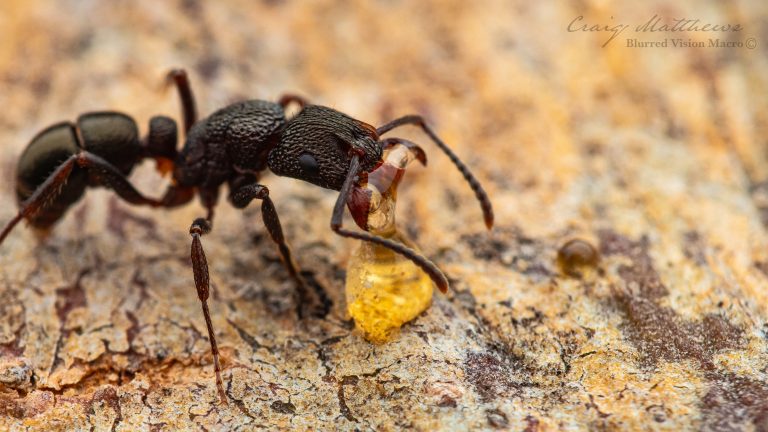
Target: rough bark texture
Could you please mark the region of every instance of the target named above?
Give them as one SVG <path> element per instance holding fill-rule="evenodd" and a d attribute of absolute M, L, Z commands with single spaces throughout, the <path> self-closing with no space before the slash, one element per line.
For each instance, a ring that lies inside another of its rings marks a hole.
<path fill-rule="evenodd" d="M 242 212 L 220 204 L 213 233 L 203 238 L 213 281 L 211 308 L 222 352 L 229 405 L 218 405 L 206 335 L 189 264 L 189 223 L 204 213 L 198 204 L 163 213 L 126 206 L 105 190 L 91 191 L 41 243 L 29 228 L 17 227 L 0 250 L 0 430 L 81 430 L 420 429 L 598 430 L 641 429 L 768 430 L 768 155 L 768 3 L 743 1 L 633 6 L 587 1 L 556 7 L 548 2 L 401 2 L 195 1 L 63 2 L 5 0 L 0 7 L 0 128 L 2 177 L 0 222 L 14 217 L 14 164 L 25 144 L 42 127 L 93 109 L 120 109 L 137 118 L 144 132 L 151 114 L 178 115 L 175 93 L 161 91 L 162 75 L 171 67 L 189 68 L 202 114 L 247 96 L 274 99 L 283 91 L 293 91 L 377 125 L 411 111 L 425 114 L 483 182 L 495 203 L 497 228 L 486 234 L 474 197 L 447 160 L 416 131 L 400 132 L 430 150 L 430 167 L 411 169 L 401 189 L 400 222 L 426 253 L 450 275 L 452 288 L 388 344 L 374 347 L 355 334 L 344 310 L 344 265 L 355 243 L 335 237 L 328 228 L 334 193 L 288 179 L 265 176 L 298 262 L 334 303 L 328 317 L 298 322 L 291 299 L 292 285 L 262 224 L 257 205 Z M 756 39 L 757 48 L 626 48 L 627 32 L 602 49 L 607 33 L 566 32 L 567 24 L 581 14 L 589 24 L 642 23 L 655 15 L 743 25 L 739 34 L 645 34 L 639 38 Z M 589 240 L 602 253 L 598 269 L 567 277 L 556 264 L 557 248 L 573 236 Z M 141 189 L 158 195 L 164 182 L 147 163 L 132 176 Z"/>

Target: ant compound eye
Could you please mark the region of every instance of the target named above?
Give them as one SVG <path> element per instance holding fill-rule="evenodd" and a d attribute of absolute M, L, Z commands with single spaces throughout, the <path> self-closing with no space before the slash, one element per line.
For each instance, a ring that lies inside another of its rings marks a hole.
<path fill-rule="evenodd" d="M 299 156 L 298 161 L 301 168 L 306 174 L 312 177 L 316 177 L 319 173 L 319 167 L 317 162 L 315 158 L 310 154 L 304 153 Z"/>

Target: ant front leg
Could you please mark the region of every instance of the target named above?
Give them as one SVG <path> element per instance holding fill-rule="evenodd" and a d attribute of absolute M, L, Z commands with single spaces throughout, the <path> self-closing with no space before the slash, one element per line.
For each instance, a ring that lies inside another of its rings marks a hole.
<path fill-rule="evenodd" d="M 359 155 L 354 154 L 350 163 L 349 172 L 342 187 L 338 198 L 335 204 L 331 220 L 331 229 L 338 234 L 344 237 L 353 238 L 378 244 L 387 248 L 409 259 L 426 273 L 434 282 L 442 293 L 447 292 L 449 284 L 447 279 L 440 269 L 433 263 L 425 257 L 412 249 L 400 243 L 365 232 L 350 231 L 342 228 L 344 208 L 346 201 L 352 190 L 353 184 L 360 168 Z"/>
<path fill-rule="evenodd" d="M 279 249 L 285 267 L 296 284 L 296 299 L 297 313 L 300 319 L 307 315 L 322 317 L 328 312 L 320 307 L 320 300 L 310 297 L 311 293 L 294 260 L 291 252 L 285 240 L 279 218 L 275 207 L 269 196 L 269 191 L 267 187 L 259 184 L 251 183 L 240 187 L 231 194 L 230 198 L 234 206 L 241 209 L 246 207 L 252 200 L 257 199 L 262 201 L 261 210 L 263 222 L 272 239 Z"/>
<path fill-rule="evenodd" d="M 85 150 L 71 156 L 54 170 L 50 175 L 34 192 L 28 199 L 21 204 L 19 212 L 6 226 L 0 234 L 0 245 L 10 232 L 22 219 L 31 217 L 45 209 L 48 204 L 55 200 L 75 167 L 79 167 L 87 169 L 90 176 L 95 179 L 101 185 L 111 188 L 120 198 L 134 205 L 145 205 L 153 207 L 162 207 L 164 202 L 143 196 L 117 168 L 102 158 Z"/>

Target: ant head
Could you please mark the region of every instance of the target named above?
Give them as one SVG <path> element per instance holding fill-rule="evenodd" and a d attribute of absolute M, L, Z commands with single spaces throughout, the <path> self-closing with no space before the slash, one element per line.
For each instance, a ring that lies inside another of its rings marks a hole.
<path fill-rule="evenodd" d="M 269 154 L 268 166 L 275 174 L 303 180 L 328 189 L 340 190 L 348 174 L 353 153 L 359 155 L 361 172 L 371 172 L 381 163 L 382 151 L 375 128 L 369 125 L 330 108 L 308 104 L 297 116 L 290 120 L 279 143 Z"/>

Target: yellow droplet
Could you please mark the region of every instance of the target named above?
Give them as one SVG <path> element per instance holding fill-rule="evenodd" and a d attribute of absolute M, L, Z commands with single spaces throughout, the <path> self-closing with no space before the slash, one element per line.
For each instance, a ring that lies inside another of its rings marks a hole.
<path fill-rule="evenodd" d="M 390 339 L 402 325 L 413 319 L 430 306 L 434 286 L 430 278 L 410 260 L 380 245 L 363 241 L 352 255 L 347 265 L 346 294 L 348 311 L 365 338 L 373 343 L 383 343 Z M 398 145 L 385 152 L 383 165 L 367 175 L 367 182 L 357 186 L 368 191 L 369 203 L 363 228 L 375 235 L 401 243 L 413 249 L 417 249 L 395 226 L 395 206 L 398 186 L 403 177 L 405 168 L 417 156 L 405 146 Z"/>
<path fill-rule="evenodd" d="M 382 343 L 391 339 L 402 325 L 413 319 L 429 307 L 432 298 L 433 284 L 429 277 L 411 261 L 382 246 L 367 242 L 362 242 L 351 257 L 347 267 L 346 292 L 348 311 L 365 338 L 373 343 Z M 415 248 L 398 231 L 388 238 Z"/>

